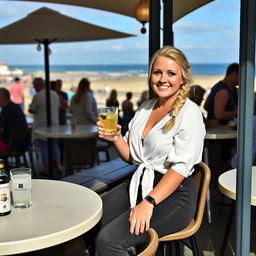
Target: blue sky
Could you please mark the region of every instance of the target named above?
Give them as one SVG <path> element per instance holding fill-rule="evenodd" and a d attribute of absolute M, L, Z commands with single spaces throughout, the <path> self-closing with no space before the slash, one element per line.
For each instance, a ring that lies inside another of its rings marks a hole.
<path fill-rule="evenodd" d="M 5 26 L 24 17 L 29 13 L 41 7 L 45 6 L 59 11 L 64 14 L 90 23 L 125 32 L 137 35 L 138 36 L 130 38 L 99 41 L 72 43 L 56 43 L 51 45 L 51 49 L 53 53 L 50 60 L 51 64 L 141 64 L 147 63 L 148 55 L 148 34 L 140 34 L 141 25 L 133 18 L 92 9 L 65 5 L 47 4 L 27 2 L 22 2 L 0 1 L 0 27 Z M 174 25 L 174 40 L 175 46 L 181 49 L 187 56 L 191 63 L 227 63 L 238 61 L 239 51 L 239 26 L 240 4 L 240 0 L 217 0 L 189 14 L 178 21 Z M 13 65 L 33 64 L 38 65 L 43 64 L 43 56 L 42 52 L 38 52 L 35 45 L 2 45 L 0 48 L 0 60 L 8 64 Z"/>

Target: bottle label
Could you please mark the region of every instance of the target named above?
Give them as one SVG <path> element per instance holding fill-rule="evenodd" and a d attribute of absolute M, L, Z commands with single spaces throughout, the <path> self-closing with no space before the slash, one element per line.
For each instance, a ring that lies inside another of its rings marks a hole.
<path fill-rule="evenodd" d="M 5 183 L 7 184 L 1 184 L 0 187 L 0 213 L 4 213 L 10 211 L 10 194 L 9 183 Z"/>

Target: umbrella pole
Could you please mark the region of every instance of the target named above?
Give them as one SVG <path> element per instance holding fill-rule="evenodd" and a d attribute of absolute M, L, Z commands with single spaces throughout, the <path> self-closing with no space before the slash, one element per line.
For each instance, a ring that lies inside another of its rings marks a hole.
<path fill-rule="evenodd" d="M 149 18 L 149 60 L 150 60 L 152 56 L 160 47 L 160 0 L 150 0 L 149 3 L 149 13 L 150 11 Z"/>
<path fill-rule="evenodd" d="M 46 93 L 46 106 L 47 122 L 47 126 L 51 126 L 51 109 L 50 92 L 50 86 L 49 69 L 49 45 L 50 43 L 48 39 L 44 39 L 46 40 L 43 40 L 44 49 L 44 53 L 45 71 L 45 79 L 46 89 L 45 87 Z"/>
<path fill-rule="evenodd" d="M 44 39 L 42 43 L 43 43 L 44 47 L 44 52 L 45 72 L 45 82 L 46 86 L 45 90 L 46 94 L 46 111 L 47 127 L 50 127 L 51 125 L 51 107 L 50 92 L 50 88 L 49 61 L 49 46 L 50 42 L 48 39 Z M 53 168 L 52 149 L 52 139 L 48 138 L 47 142 L 48 154 L 48 167 L 49 177 L 52 178 L 53 176 Z"/>
<path fill-rule="evenodd" d="M 238 134 L 238 160 L 236 186 L 237 190 L 236 203 L 236 255 L 243 256 L 248 256 L 250 251 L 250 235 L 251 213 L 251 190 L 252 158 L 253 136 L 253 102 L 255 59 L 255 49 L 256 19 L 255 21 L 256 3 L 254 0 L 241 0 L 240 23 L 240 61 L 239 102 L 239 111 Z"/>
<path fill-rule="evenodd" d="M 153 55 L 160 47 L 160 0 L 149 0 L 149 61 L 150 61 Z M 153 92 L 150 85 L 148 85 L 149 87 L 149 98 L 153 98 L 154 93 Z"/>
<path fill-rule="evenodd" d="M 163 38 L 163 45 L 173 45 L 173 21 L 172 23 L 173 17 L 173 0 L 163 0 Z"/>

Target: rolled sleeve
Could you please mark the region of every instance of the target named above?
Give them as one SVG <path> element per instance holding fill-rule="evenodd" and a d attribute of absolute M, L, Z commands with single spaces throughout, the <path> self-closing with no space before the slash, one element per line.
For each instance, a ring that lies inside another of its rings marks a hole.
<path fill-rule="evenodd" d="M 193 171 L 193 166 L 201 161 L 202 157 L 203 145 L 205 133 L 205 127 L 203 121 L 202 115 L 199 109 L 193 108 L 185 112 L 176 132 L 173 139 L 173 146 L 171 150 L 168 155 L 167 160 L 171 169 L 185 177 L 191 175 Z"/>

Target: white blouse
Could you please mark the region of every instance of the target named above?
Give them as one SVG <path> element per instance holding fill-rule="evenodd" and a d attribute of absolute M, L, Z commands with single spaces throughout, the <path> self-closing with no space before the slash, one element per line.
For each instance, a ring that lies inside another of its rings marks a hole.
<path fill-rule="evenodd" d="M 146 101 L 142 104 L 129 124 L 129 130 L 125 136 L 125 140 L 128 142 L 133 163 L 139 166 L 132 177 L 129 190 L 130 200 L 131 207 L 135 207 L 136 203 L 140 181 L 140 177 L 144 171 L 141 183 L 142 185 L 142 199 L 150 193 L 153 188 L 154 176 L 154 171 L 158 171 L 164 175 L 170 168 L 185 177 L 191 175 L 194 171 L 193 166 L 201 161 L 205 132 L 205 128 L 201 112 L 197 105 L 188 99 L 180 110 L 176 118 L 174 126 L 169 132 L 165 133 L 162 132 L 162 128 L 166 122 L 172 118 L 169 114 L 162 119 L 153 127 L 149 131 L 146 135 L 143 142 L 141 138 L 145 126 L 152 110 L 158 99 L 154 99 Z"/>

